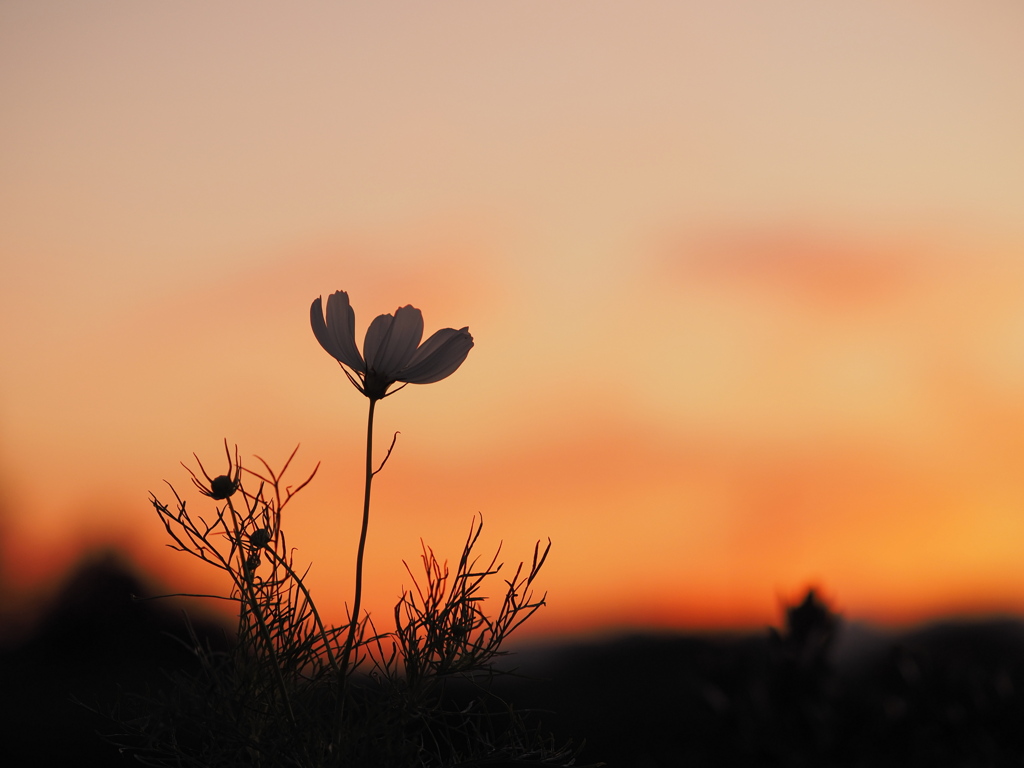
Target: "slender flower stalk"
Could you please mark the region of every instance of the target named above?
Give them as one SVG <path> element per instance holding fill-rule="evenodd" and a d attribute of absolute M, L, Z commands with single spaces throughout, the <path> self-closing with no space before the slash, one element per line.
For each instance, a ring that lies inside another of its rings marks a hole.
<path fill-rule="evenodd" d="M 383 466 L 373 471 L 373 422 L 376 402 L 398 391 L 409 383 L 426 384 L 442 380 L 459 368 L 475 343 L 467 327 L 457 330 L 448 328 L 437 331 L 421 344 L 423 323 L 421 311 L 410 305 L 398 308 L 394 314 L 378 315 L 367 328 L 361 355 L 355 341 L 355 317 L 347 292 L 337 291 L 327 298 L 326 317 L 320 296 L 312 302 L 310 310 L 311 327 L 318 342 L 338 363 L 353 386 L 369 398 L 366 445 L 364 499 L 361 528 L 356 560 L 355 591 L 349 628 L 340 666 L 342 686 L 346 679 L 360 621 L 363 564 L 369 523 L 372 478 Z M 388 391 L 394 383 L 401 383 L 401 387 Z"/>
<path fill-rule="evenodd" d="M 365 473 L 364 497 L 361 528 L 356 560 L 355 593 L 348 633 L 342 656 L 341 669 L 341 682 L 344 684 L 358 625 L 361 606 L 363 562 L 368 531 L 372 480 L 375 473 L 372 468 L 373 430 L 373 422 L 376 399 L 370 398 L 367 423 Z"/>

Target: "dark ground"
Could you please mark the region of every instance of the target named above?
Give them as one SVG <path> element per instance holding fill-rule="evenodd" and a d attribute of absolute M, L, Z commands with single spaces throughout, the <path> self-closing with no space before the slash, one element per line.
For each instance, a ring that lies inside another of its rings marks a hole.
<path fill-rule="evenodd" d="M 509 659 L 528 678 L 504 678 L 496 689 L 519 709 L 536 709 L 543 727 L 561 740 L 587 741 L 579 760 L 633 768 L 664 766 L 1024 766 L 1024 624 L 1015 620 L 965 624 L 946 623 L 893 637 L 842 624 L 811 592 L 801 605 L 790 609 L 780 629 L 743 636 L 641 635 L 531 649 Z M 189 656 L 171 635 L 183 636 L 183 620 L 176 610 L 160 602 L 133 602 L 130 596 L 144 589 L 113 557 L 89 561 L 67 584 L 33 636 L 5 646 L 0 657 L 0 742 L 5 766 L 115 766 L 136 764 L 96 735 L 115 731 L 114 725 L 75 701 L 105 706 L 116 702 L 122 690 L 139 691 L 162 680 L 160 670 L 189 664 Z M 221 632 L 209 624 L 199 630 L 221 638 Z"/>

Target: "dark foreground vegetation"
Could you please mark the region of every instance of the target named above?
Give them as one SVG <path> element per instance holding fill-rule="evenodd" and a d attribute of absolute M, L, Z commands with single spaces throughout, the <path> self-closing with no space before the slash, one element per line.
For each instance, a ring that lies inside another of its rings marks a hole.
<path fill-rule="evenodd" d="M 637 768 L 673 766 L 1024 766 L 1024 624 L 1011 620 L 966 624 L 946 623 L 893 637 L 845 625 L 811 592 L 802 603 L 789 609 L 779 628 L 745 636 L 641 636 L 530 649 L 507 659 L 524 677 L 502 677 L 495 689 L 520 709 L 533 709 L 543 728 L 559 738 L 587 739 L 578 762 Z M 92 710 L 114 705 L 123 691 L 163 685 L 163 670 L 185 668 L 193 659 L 173 635 L 183 636 L 182 617 L 165 603 L 132 601 L 131 596 L 146 590 L 114 557 L 91 560 L 68 583 L 33 636 L 5 644 L 0 661 L 0 747 L 6 765 L 47 766 L 135 765 L 99 736 L 117 727 Z M 214 643 L 226 642 L 220 628 L 201 624 L 196 628 Z"/>

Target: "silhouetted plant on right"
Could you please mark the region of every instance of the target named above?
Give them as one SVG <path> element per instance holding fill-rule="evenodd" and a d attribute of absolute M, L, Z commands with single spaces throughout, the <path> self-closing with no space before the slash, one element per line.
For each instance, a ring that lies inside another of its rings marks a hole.
<path fill-rule="evenodd" d="M 767 744 L 774 743 L 779 751 L 785 753 L 798 747 L 801 753 L 816 759 L 825 759 L 834 744 L 832 701 L 831 651 L 840 625 L 840 620 L 812 587 L 800 603 L 786 608 L 785 625 L 782 633 L 772 628 L 769 635 L 769 659 L 768 692 L 772 715 L 771 724 L 772 738 L 766 739 Z"/>

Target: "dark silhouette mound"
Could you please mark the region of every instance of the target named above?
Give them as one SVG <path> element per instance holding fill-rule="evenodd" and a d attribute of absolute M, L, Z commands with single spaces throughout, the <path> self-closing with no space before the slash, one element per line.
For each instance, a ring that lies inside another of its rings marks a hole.
<path fill-rule="evenodd" d="M 788 609 L 782 629 L 746 635 L 636 635 L 608 641 L 549 646 L 508 659 L 524 677 L 500 678 L 496 690 L 518 708 L 540 710 L 544 728 L 559 737 L 587 740 L 579 761 L 637 768 L 652 766 L 996 766 L 1024 763 L 1024 625 L 1015 620 L 940 625 L 896 636 L 845 626 L 812 591 L 800 604 Z M 112 711 L 126 690 L 137 693 L 166 683 L 162 670 L 186 669 L 195 659 L 177 639 L 187 636 L 179 606 L 166 601 L 137 601 L 131 596 L 154 593 L 114 553 L 87 558 L 70 578 L 31 637 L 0 655 L 4 764 L 23 766 L 137 765 L 100 736 L 117 732 L 117 725 L 99 713 Z M 203 638 L 216 645 L 226 643 L 223 630 L 210 622 L 195 626 Z"/>
<path fill-rule="evenodd" d="M 29 637 L 0 654 L 0 677 L 4 694 L 0 706 L 3 738 L 0 754 L 17 759 L 5 764 L 27 766 L 137 765 L 99 735 L 115 732 L 115 724 L 101 714 L 112 711 L 125 691 L 141 692 L 164 681 L 160 670 L 188 666 L 194 659 L 176 638 L 187 636 L 185 618 L 171 601 L 140 600 L 135 597 L 158 594 L 129 568 L 118 554 L 110 551 L 89 554 L 60 588 L 50 608 Z M 197 626 L 197 630 L 214 642 L 223 642 L 223 631 L 208 621 Z"/>
<path fill-rule="evenodd" d="M 544 701 L 552 710 L 545 725 L 587 739 L 583 760 L 603 760 L 611 766 L 874 766 L 1024 766 L 1024 625 L 1018 620 L 941 624 L 896 636 L 861 628 L 841 629 L 839 620 L 811 590 L 801 604 L 788 609 L 784 630 L 744 636 L 631 636 L 611 642 L 553 649 L 533 668 L 539 679 L 516 682 L 508 686 L 521 704 Z"/>

